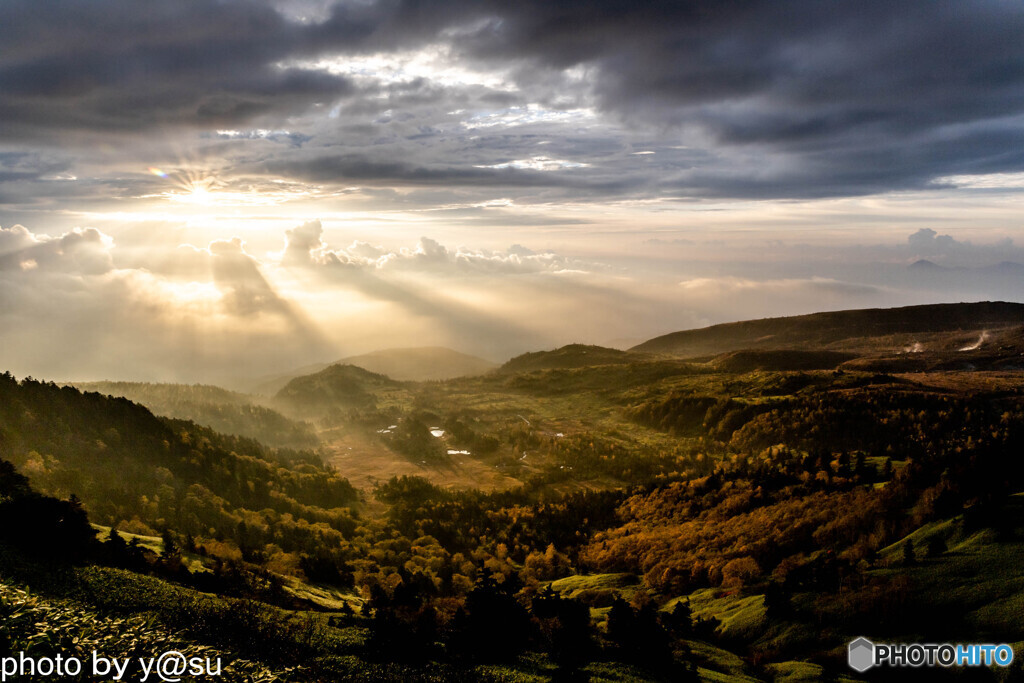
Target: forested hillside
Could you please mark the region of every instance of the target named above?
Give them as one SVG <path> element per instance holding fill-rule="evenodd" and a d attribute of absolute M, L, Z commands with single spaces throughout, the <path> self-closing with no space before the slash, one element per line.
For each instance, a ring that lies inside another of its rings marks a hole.
<path fill-rule="evenodd" d="M 146 406 L 157 415 L 192 421 L 222 433 L 242 436 L 257 440 L 267 445 L 296 448 L 313 448 L 319 443 L 311 424 L 286 418 L 278 412 L 258 403 L 251 396 L 208 385 L 159 384 L 135 382 L 81 382 L 74 385 L 81 389 L 124 398 Z"/>
<path fill-rule="evenodd" d="M 39 491 L 64 498 L 74 495 L 81 501 L 93 522 L 144 535 L 157 535 L 167 529 L 200 545 L 223 547 L 227 556 L 260 554 L 270 544 L 278 554 L 322 554 L 337 556 L 345 537 L 358 523 L 351 508 L 357 494 L 348 482 L 331 471 L 311 452 L 272 449 L 246 438 L 225 436 L 189 422 L 157 418 L 148 409 L 128 401 L 32 380 L 17 381 L 9 374 L 0 375 L 0 458 L 14 462 Z"/>
<path fill-rule="evenodd" d="M 35 505 L 41 520 L 73 519 L 75 531 L 49 530 L 57 545 L 8 536 L 0 540 L 0 582 L 22 582 L 101 615 L 141 610 L 201 641 L 303 680 L 705 680 L 846 680 L 845 645 L 858 634 L 897 641 L 1022 643 L 1019 606 L 1024 598 L 1024 459 L 1024 379 L 1016 369 L 953 369 L 903 373 L 858 370 L 857 362 L 895 362 L 905 355 L 764 348 L 687 361 L 574 345 L 521 358 L 498 372 L 441 382 L 399 382 L 348 365 L 293 380 L 275 399 L 284 411 L 313 417 L 322 447 L 315 452 L 283 449 L 151 413 L 133 402 L 37 381 L 0 375 L 0 458 L 16 465 L 0 472 L 11 500 L 0 506 Z M 1017 346 L 999 337 L 957 357 L 1015 363 Z M 53 556 L 79 565 L 55 577 L 34 563 Z M 98 527 L 96 541 L 82 534 L 85 515 Z M 254 637 L 269 643 L 265 652 L 251 650 Z"/>

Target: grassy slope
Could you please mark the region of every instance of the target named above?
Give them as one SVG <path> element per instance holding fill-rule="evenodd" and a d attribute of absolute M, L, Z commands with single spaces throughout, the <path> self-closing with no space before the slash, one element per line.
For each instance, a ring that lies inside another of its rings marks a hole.
<path fill-rule="evenodd" d="M 0 577 L 0 632 L 10 638 L 12 651 L 26 651 L 36 658 L 59 655 L 65 658 L 74 657 L 85 664 L 83 670 L 89 670 L 93 650 L 109 658 L 133 658 L 158 655 L 169 650 L 184 652 L 188 657 L 223 658 L 221 675 L 217 679 L 226 683 L 241 683 L 255 679 L 274 680 L 274 676 L 284 673 L 240 656 L 230 650 L 210 647 L 178 631 L 152 621 L 144 615 L 114 616 L 86 607 L 73 600 L 38 595 L 24 588 L 5 582 Z M 141 680 L 142 676 L 136 665 L 124 680 Z"/>
<path fill-rule="evenodd" d="M 750 348 L 797 348 L 816 350 L 847 340 L 853 340 L 847 346 L 863 349 L 905 341 L 900 335 L 916 335 L 945 332 L 1001 328 L 1024 325 L 1024 304 L 997 302 L 983 302 L 967 304 L 943 304 L 884 309 L 851 310 L 721 324 L 701 329 L 676 332 L 649 340 L 630 350 L 637 352 L 669 354 L 684 357 L 697 357 Z"/>
<path fill-rule="evenodd" d="M 135 534 L 118 530 L 118 534 L 128 543 L 134 539 L 140 547 L 157 555 L 163 554 L 164 544 L 162 537 Z M 192 573 L 205 572 L 210 571 L 204 564 L 202 556 L 184 551 L 181 555 L 185 567 Z M 96 538 L 101 542 L 105 542 L 110 538 L 111 527 L 95 524 L 91 525 L 97 531 Z"/>
<path fill-rule="evenodd" d="M 911 588 L 910 603 L 961 616 L 965 628 L 982 642 L 1003 642 L 1006 638 L 1020 638 L 1020 615 L 1024 613 L 1024 564 L 1020 561 L 1024 554 L 1024 528 L 1020 527 L 1024 509 L 1024 493 L 1013 496 L 1005 512 L 1018 524 L 1012 533 L 1001 535 L 990 529 L 973 532 L 967 531 L 962 517 L 924 525 L 905 538 L 879 552 L 889 567 L 873 570 L 874 575 L 886 578 L 900 573 L 909 579 Z M 926 557 L 927 543 L 934 535 L 946 540 L 948 551 L 935 558 Z M 914 566 L 900 567 L 903 546 L 907 541 L 914 544 L 918 560 Z M 933 638 L 945 635 L 941 624 L 936 624 L 936 631 L 919 635 Z"/>
<path fill-rule="evenodd" d="M 716 635 L 733 650 L 744 643 L 771 651 L 828 647 L 831 641 L 834 660 L 841 660 L 844 644 L 858 635 L 907 642 L 945 642 L 969 634 L 972 642 L 1008 642 L 1019 651 L 1024 645 L 1021 639 L 1020 616 L 1024 611 L 1024 530 L 1021 524 L 1024 494 L 1017 494 L 1009 502 L 1005 513 L 1017 521 L 1016 529 L 999 535 L 990 529 L 974 532 L 967 531 L 962 516 L 924 525 L 901 540 L 883 549 L 874 569 L 867 571 L 870 578 L 883 580 L 906 579 L 909 590 L 903 610 L 910 613 L 944 615 L 930 621 L 930 628 L 917 633 L 881 625 L 872 632 L 842 633 L 830 628 L 827 636 L 811 623 L 768 621 L 763 597 L 755 587 L 749 590 L 700 589 L 684 596 L 662 596 L 661 610 L 670 613 L 678 601 L 688 600 L 694 617 L 719 619 Z M 565 577 L 550 584 L 565 597 L 584 598 L 601 592 L 632 600 L 641 588 L 638 578 L 629 574 L 598 574 Z M 698 641 L 689 641 L 705 680 L 742 680 L 744 676 L 758 676 L 731 649 Z M 766 665 L 764 673 L 784 681 L 808 681 L 821 679 L 822 667 L 808 661 L 784 661 Z M 936 535 L 947 541 L 948 551 L 935 558 L 926 557 L 927 542 Z M 913 566 L 902 566 L 902 547 L 907 542 L 913 543 L 919 560 Z M 806 593 L 794 596 L 794 603 L 809 609 L 820 596 Z M 826 609 L 820 614 L 825 624 L 839 620 Z M 597 619 L 605 618 L 607 607 L 591 611 Z"/>
<path fill-rule="evenodd" d="M 51 571 L 11 569 L 11 558 L 0 553 L 0 616 L 8 617 L 0 622 L 9 632 L 15 645 L 43 640 L 56 644 L 55 650 L 35 649 L 36 655 L 77 652 L 84 647 L 117 656 L 159 654 L 171 646 L 189 654 L 225 658 L 223 680 L 229 683 L 251 680 L 323 681 L 328 680 L 371 681 L 431 681 L 472 680 L 486 682 L 549 681 L 558 668 L 546 656 L 529 653 L 510 663 L 460 668 L 436 664 L 416 667 L 373 662 L 365 657 L 366 635 L 365 620 L 353 615 L 340 622 L 325 613 L 290 613 L 265 605 L 209 595 L 122 570 L 92 567 Z M 636 683 L 652 680 L 639 668 L 612 662 L 593 662 L 584 668 L 595 683 Z M 39 595 L 26 589 L 12 574 L 33 575 Z M 234 640 L 231 634 L 240 632 L 244 626 L 244 641 Z M 133 643 L 134 650 L 126 651 L 126 643 Z M 71 642 L 74 633 L 80 641 Z"/>

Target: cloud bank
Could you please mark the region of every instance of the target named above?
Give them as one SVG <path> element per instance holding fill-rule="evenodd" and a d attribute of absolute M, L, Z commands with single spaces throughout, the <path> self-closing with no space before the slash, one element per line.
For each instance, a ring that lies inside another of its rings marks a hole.
<path fill-rule="evenodd" d="M 796 0 L 740 2 L 580 0 L 543 1 L 389 0 L 317 3 L 193 0 L 146 8 L 128 0 L 38 2 L 11 0 L 0 5 L 0 92 L 0 143 L 9 147 L 0 182 L 39 182 L 56 167 L 72 171 L 95 167 L 97 146 L 129 135 L 145 141 L 145 153 L 167 153 L 162 141 L 208 140 L 203 156 L 215 158 L 224 177 L 257 174 L 331 185 L 432 186 L 515 188 L 521 201 L 568 196 L 786 198 L 844 196 L 949 186 L 948 178 L 1024 172 L 1024 8 L 1002 0 L 885 2 Z M 54 158 L 27 164 L 10 155 L 26 154 L 25 142 L 54 151 Z M 104 169 L 133 162 L 132 150 L 110 150 L 101 163 Z"/>
<path fill-rule="evenodd" d="M 697 260 L 657 273 L 628 260 L 597 261 L 514 245 L 502 251 L 448 245 L 426 236 L 409 246 L 389 247 L 357 239 L 341 247 L 328 243 L 322 223 L 312 220 L 284 231 L 281 251 L 255 256 L 241 238 L 214 240 L 202 247 L 190 245 L 118 246 L 114 239 L 95 229 L 74 230 L 59 236 L 36 235 L 20 225 L 0 231 L 0 362 L 13 372 L 60 379 L 137 379 L 227 383 L 384 347 L 444 345 L 499 361 L 526 351 L 580 342 L 628 346 L 666 332 L 733 320 L 849 308 L 898 305 L 949 300 L 952 292 L 969 292 L 971 299 L 1000 299 L 1024 286 L 1024 250 L 1012 243 L 974 244 L 925 228 L 909 235 L 904 244 L 832 248 L 776 245 L 775 266 L 749 261 L 741 248 L 728 260 L 721 259 L 722 244 L 658 242 L 657 250 L 684 250 Z M 947 254 L 943 264 L 911 260 L 917 253 Z"/>
<path fill-rule="evenodd" d="M 438 343 L 499 360 L 515 353 L 576 341 L 632 341 L 701 324 L 833 308 L 1021 297 L 1020 196 L 1024 181 L 1024 5 L 1007 1 L 698 0 L 193 0 L 145 5 L 129 0 L 8 0 L 0 6 L 0 226 L 0 348 L 7 368 L 48 376 L 139 377 L 200 380 L 270 372 L 387 346 Z"/>

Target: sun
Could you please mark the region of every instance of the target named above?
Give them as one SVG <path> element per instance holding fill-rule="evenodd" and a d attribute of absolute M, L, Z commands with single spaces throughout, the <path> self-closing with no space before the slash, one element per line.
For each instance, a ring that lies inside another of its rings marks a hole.
<path fill-rule="evenodd" d="M 166 197 L 172 201 L 190 205 L 205 206 L 212 206 L 218 204 L 222 198 L 218 197 L 215 188 L 217 184 L 213 177 L 202 177 L 204 178 L 187 179 L 181 183 L 178 190 L 166 193 Z"/>
<path fill-rule="evenodd" d="M 251 182 L 241 186 L 231 183 L 212 174 L 190 171 L 177 171 L 167 172 L 155 167 L 150 167 L 148 172 L 168 181 L 173 187 L 150 197 L 163 199 L 178 204 L 199 207 L 263 207 L 305 200 L 319 195 L 321 188 L 297 183 L 287 183 L 280 181 L 259 184 Z"/>
<path fill-rule="evenodd" d="M 210 205 L 215 204 L 217 200 L 210 188 L 213 181 L 205 180 L 204 181 L 193 183 L 189 192 L 183 196 L 181 200 L 191 204 L 204 205 Z"/>
<path fill-rule="evenodd" d="M 217 188 L 224 186 L 213 175 L 192 171 L 173 171 L 169 172 L 157 167 L 152 166 L 147 169 L 149 173 L 167 181 L 174 187 L 155 195 L 177 203 L 204 206 L 209 206 L 218 203 Z"/>

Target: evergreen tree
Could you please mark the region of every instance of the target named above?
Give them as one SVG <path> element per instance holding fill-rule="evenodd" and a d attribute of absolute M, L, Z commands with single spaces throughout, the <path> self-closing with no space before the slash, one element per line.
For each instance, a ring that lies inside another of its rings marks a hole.
<path fill-rule="evenodd" d="M 903 545 L 902 556 L 902 562 L 904 566 L 911 566 L 916 564 L 916 557 L 912 541 L 907 540 Z"/>

